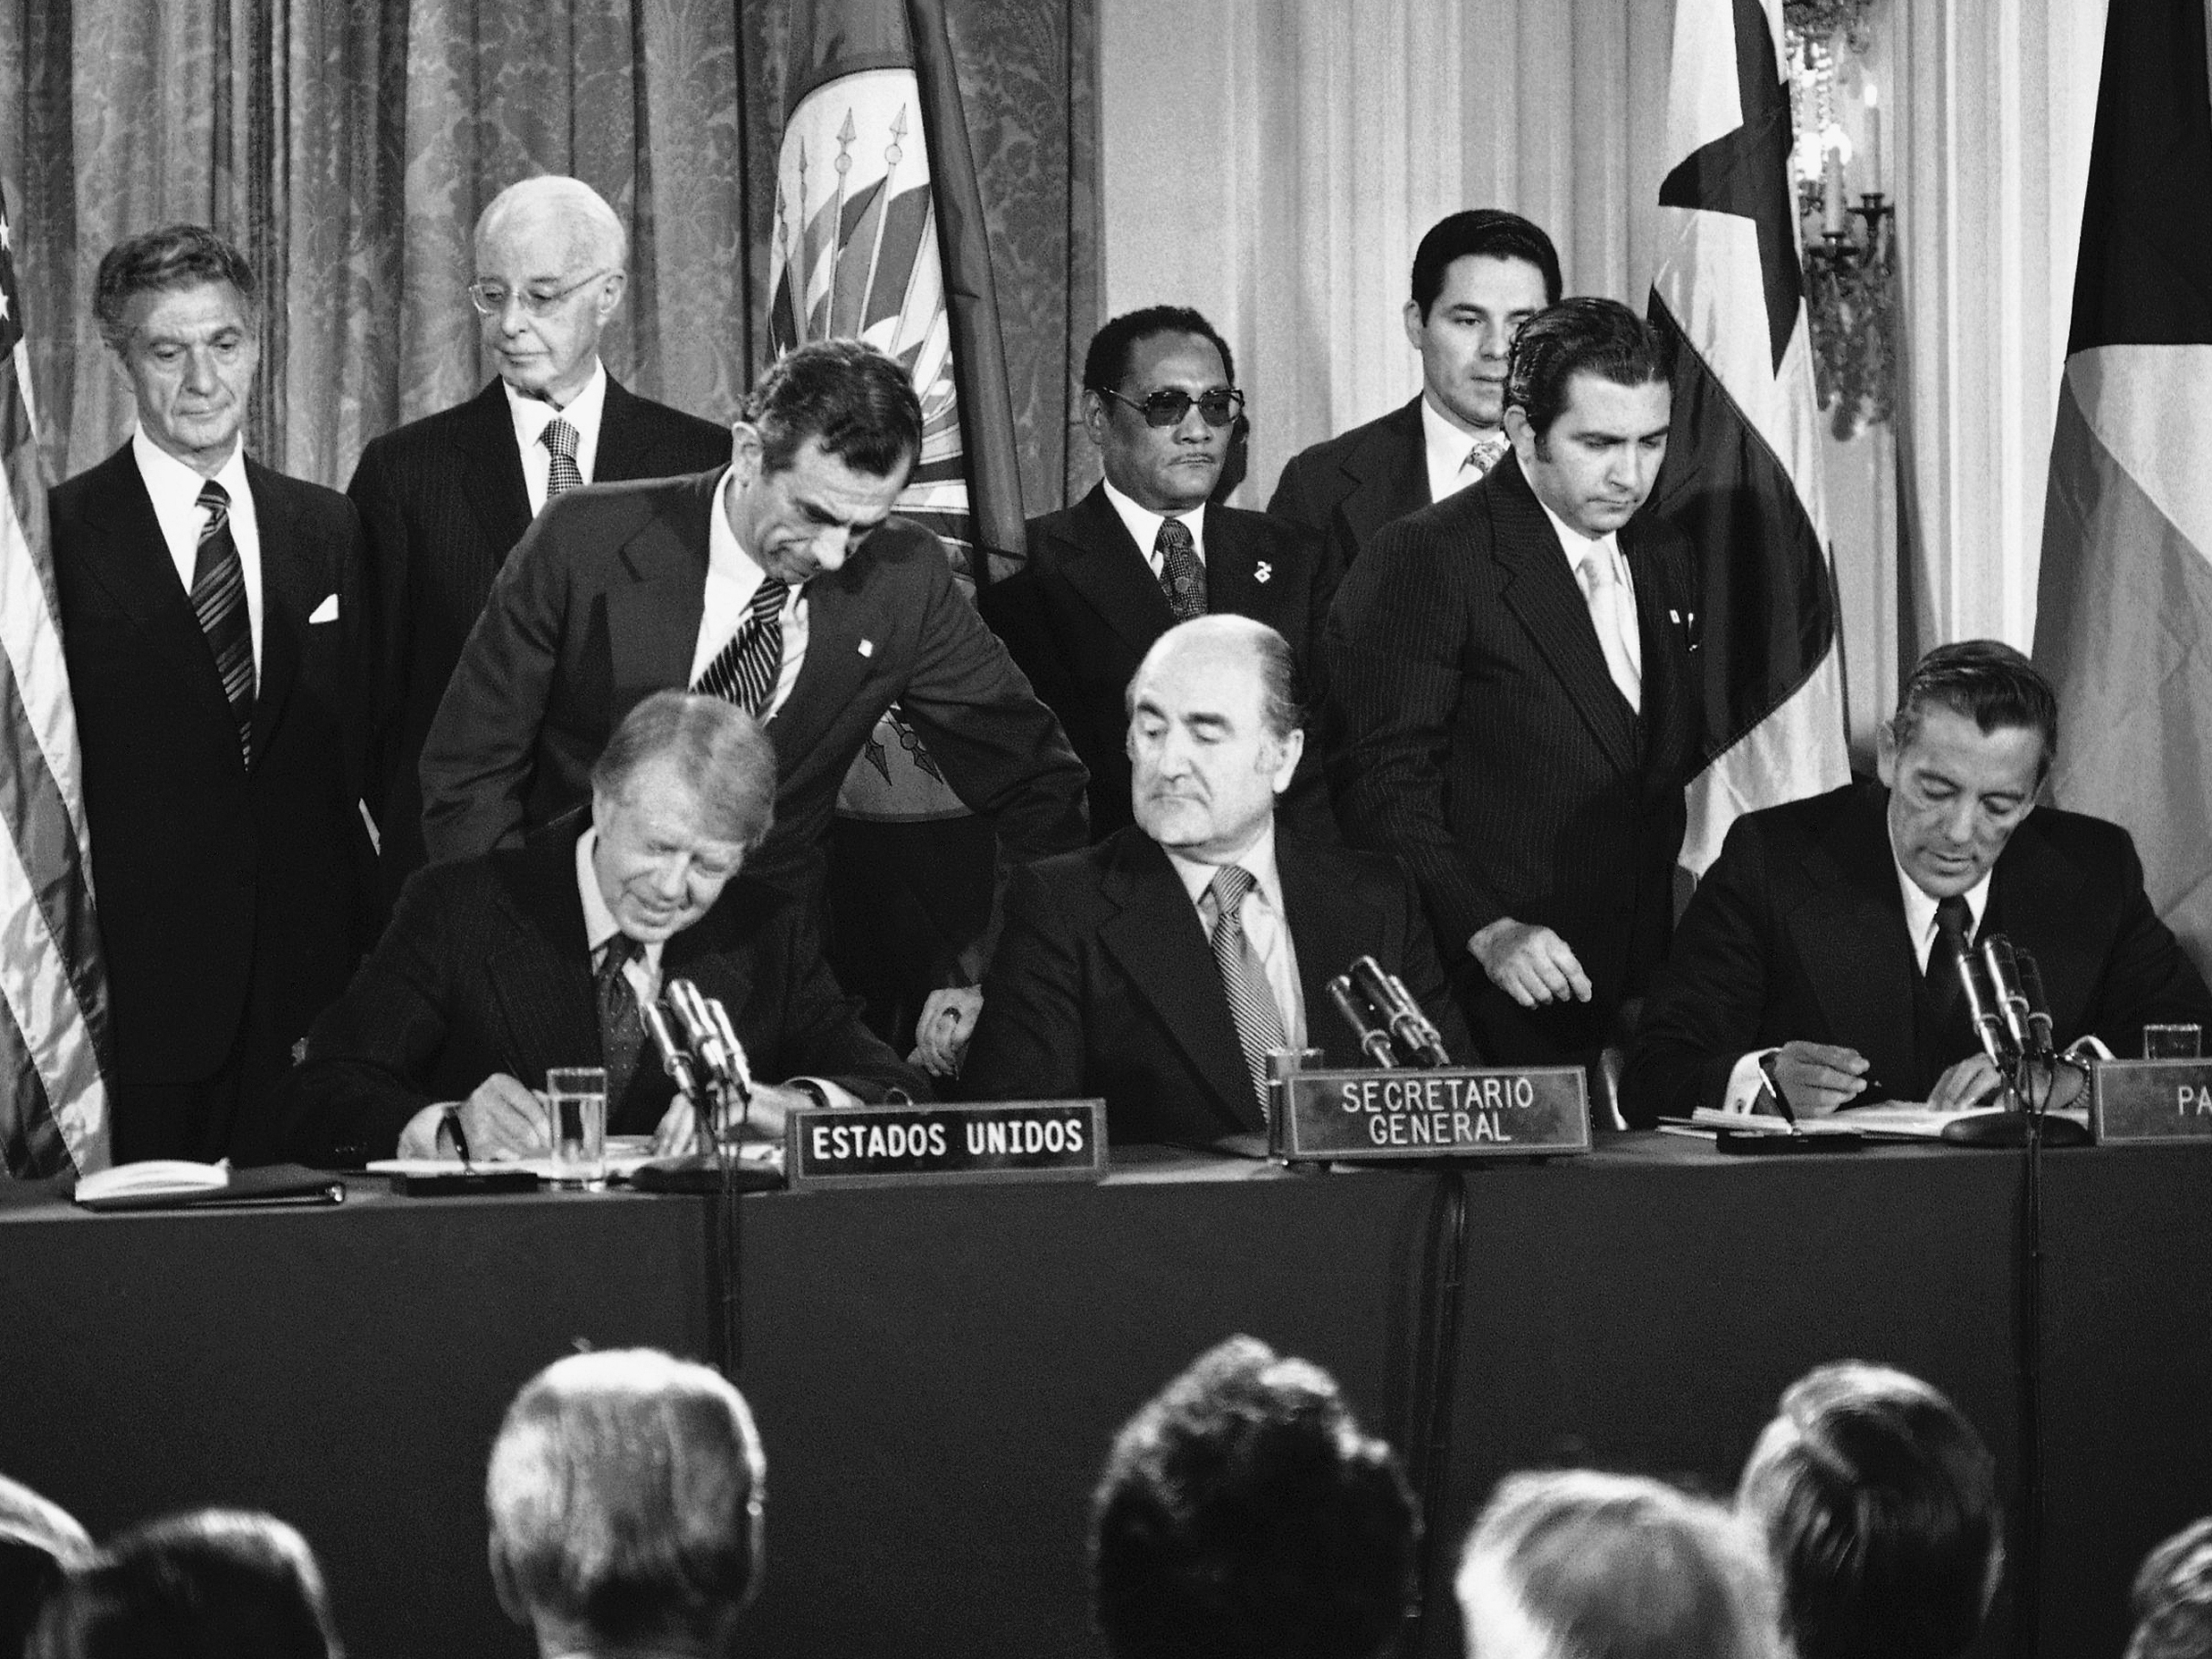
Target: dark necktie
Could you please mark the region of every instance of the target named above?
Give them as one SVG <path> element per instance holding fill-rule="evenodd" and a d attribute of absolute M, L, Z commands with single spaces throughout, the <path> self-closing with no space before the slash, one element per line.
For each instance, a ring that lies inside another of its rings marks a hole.
<path fill-rule="evenodd" d="M 212 653 L 239 732 L 242 758 L 249 766 L 256 683 L 241 560 L 229 524 L 229 493 L 220 483 L 209 479 L 197 497 L 197 505 L 209 515 L 199 533 L 190 600 Z"/>
<path fill-rule="evenodd" d="M 1186 621 L 1207 614 L 1206 571 L 1196 552 L 1194 539 L 1186 524 L 1174 517 L 1164 518 L 1155 539 L 1155 549 L 1160 559 L 1160 582 L 1176 621 Z"/>
<path fill-rule="evenodd" d="M 579 435 L 574 427 L 557 415 L 541 430 L 540 441 L 550 453 L 548 494 L 549 499 L 582 486 L 584 482 L 577 461 Z"/>
<path fill-rule="evenodd" d="M 595 979 L 595 990 L 601 1039 L 602 1061 L 607 1077 L 607 1100 L 610 1124 L 624 1098 L 636 1068 L 644 1037 L 643 1020 L 636 995 L 624 970 L 626 964 L 642 954 L 640 942 L 618 932 L 604 945 Z"/>
<path fill-rule="evenodd" d="M 1280 1011 L 1266 973 L 1242 926 L 1241 905 L 1256 884 L 1253 876 L 1240 866 L 1220 867 L 1208 888 L 1216 908 L 1211 945 L 1254 1093 L 1264 1120 L 1267 1116 L 1269 1051 L 1287 1045 Z"/>
<path fill-rule="evenodd" d="M 1957 964 L 1970 948 L 1971 908 L 1964 895 L 1954 895 L 1940 901 L 1936 914 L 1937 937 L 1931 943 L 1926 967 L 1927 985 L 1938 1011 L 1948 1013 L 1964 993 Z"/>
<path fill-rule="evenodd" d="M 755 716 L 765 718 L 773 699 L 782 664 L 783 633 L 781 613 L 791 584 L 771 576 L 761 582 L 738 629 L 691 687 L 692 691 L 725 699 Z"/>

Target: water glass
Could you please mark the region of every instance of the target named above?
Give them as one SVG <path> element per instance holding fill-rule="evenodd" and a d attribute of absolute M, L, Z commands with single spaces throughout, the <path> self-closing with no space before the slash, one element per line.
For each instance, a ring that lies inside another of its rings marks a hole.
<path fill-rule="evenodd" d="M 2148 1024 L 2143 1027 L 2143 1057 L 2148 1060 L 2182 1060 L 2195 1059 L 2200 1056 L 2201 1027 L 2194 1023 Z"/>
<path fill-rule="evenodd" d="M 550 1068 L 547 1075 L 547 1106 L 551 1152 L 549 1177 L 557 1185 L 591 1187 L 604 1186 L 607 1177 L 606 1148 L 606 1073 L 602 1067 Z"/>

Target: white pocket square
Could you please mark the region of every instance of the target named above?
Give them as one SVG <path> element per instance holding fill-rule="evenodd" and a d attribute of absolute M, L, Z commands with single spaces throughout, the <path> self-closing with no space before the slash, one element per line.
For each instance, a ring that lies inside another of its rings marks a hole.
<path fill-rule="evenodd" d="M 335 621 L 339 616 L 339 597 L 333 592 L 326 597 L 311 614 L 308 619 L 309 625 Z"/>

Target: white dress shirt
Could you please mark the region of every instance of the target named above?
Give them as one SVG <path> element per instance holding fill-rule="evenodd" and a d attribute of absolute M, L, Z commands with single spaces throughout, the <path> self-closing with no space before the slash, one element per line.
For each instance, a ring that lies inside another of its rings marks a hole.
<path fill-rule="evenodd" d="M 156 445 L 139 424 L 135 430 L 130 446 L 172 560 L 188 598 L 192 589 L 200 535 L 211 515 L 197 503 L 206 478 Z M 229 493 L 228 521 L 241 565 L 252 653 L 258 682 L 264 635 L 264 584 L 255 505 L 245 469 L 242 445 L 234 443 L 230 457 L 212 479 Z"/>
<path fill-rule="evenodd" d="M 1160 577 L 1164 561 L 1156 546 L 1160 528 L 1167 516 L 1176 517 L 1190 532 L 1195 553 L 1202 566 L 1206 560 L 1203 520 L 1203 505 L 1183 513 L 1164 515 L 1148 511 L 1108 481 L 1101 481 L 1107 498 L 1136 545 L 1156 581 Z"/>
<path fill-rule="evenodd" d="M 549 495 L 551 453 L 540 438 L 545 428 L 557 415 L 577 432 L 576 465 L 585 484 L 593 482 L 607 381 L 602 362 L 595 361 L 591 377 L 580 393 L 565 406 L 557 407 L 547 400 L 518 392 L 514 387 L 502 381 L 510 409 L 532 516 L 542 511 Z"/>
<path fill-rule="evenodd" d="M 1538 503 L 1553 526 L 1578 589 L 1582 591 L 1613 680 L 1631 708 L 1640 712 L 1641 648 L 1632 574 L 1613 532 L 1594 540 L 1577 531 L 1538 498 Z M 1611 580 L 1593 591 L 1581 568 L 1585 560 L 1594 560 Z"/>
<path fill-rule="evenodd" d="M 766 574 L 740 543 L 729 522 L 728 507 L 736 473 L 726 469 L 716 490 L 709 524 L 708 568 L 705 584 L 701 622 L 687 684 L 694 685 L 742 624 Z M 761 713 L 764 724 L 784 706 L 799 676 L 808 646 L 809 610 L 803 583 L 789 589 L 782 612 L 782 657 L 776 683 L 768 707 Z"/>
<path fill-rule="evenodd" d="M 1210 889 L 1218 870 L 1227 863 L 1242 867 L 1255 880 L 1239 911 L 1244 934 L 1263 969 L 1280 1015 L 1288 1046 L 1295 1050 L 1306 1046 L 1307 1030 L 1300 978 L 1279 880 L 1271 817 L 1257 840 L 1242 853 L 1218 865 L 1195 861 L 1163 848 L 1199 914 L 1202 930 L 1211 942 L 1217 914 Z"/>
<path fill-rule="evenodd" d="M 1469 432 L 1439 413 L 1424 391 L 1420 406 L 1425 440 L 1426 467 L 1431 502 L 1438 502 L 1481 480 L 1488 469 L 1469 464 L 1478 445 L 1497 448 L 1489 464 L 1494 467 L 1509 447 L 1501 430 L 1479 435 Z"/>

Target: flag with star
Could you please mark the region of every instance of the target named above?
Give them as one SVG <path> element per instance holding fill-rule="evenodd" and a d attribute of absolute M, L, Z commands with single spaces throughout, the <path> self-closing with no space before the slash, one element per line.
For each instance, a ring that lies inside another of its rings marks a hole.
<path fill-rule="evenodd" d="M 2212 417 L 2212 91 L 2208 89 L 2206 0 L 2145 0 L 2110 7 L 2083 214 L 2070 333 L 2049 465 L 2033 655 L 2061 698 L 2060 739 L 2049 782 L 2057 803 L 2120 821 L 2136 838 L 2151 901 L 2202 964 L 2212 964 L 2212 473 L 2205 466 Z"/>
<path fill-rule="evenodd" d="M 17 1178 L 91 1172 L 109 1163 L 105 1052 L 106 994 L 93 899 L 77 733 L 62 645 L 46 514 L 46 473 L 38 442 L 10 221 L 0 197 L 0 753 L 7 757 L 0 775 L 0 922 L 7 941 L 0 968 L 0 1167 Z"/>
<path fill-rule="evenodd" d="M 1838 787 L 1848 778 L 1834 595 L 1827 557 L 1821 441 L 1791 170 L 1792 123 L 1783 66 L 1781 0 L 1681 0 L 1675 13 L 1668 159 L 1659 197 L 1673 241 L 1650 290 L 1649 315 L 1676 346 L 1676 383 L 1668 452 L 1648 507 L 1686 533 L 1701 559 L 1705 612 L 1700 623 L 1706 766 L 1691 784 L 1682 865 L 1702 874 L 1737 815 Z"/>

